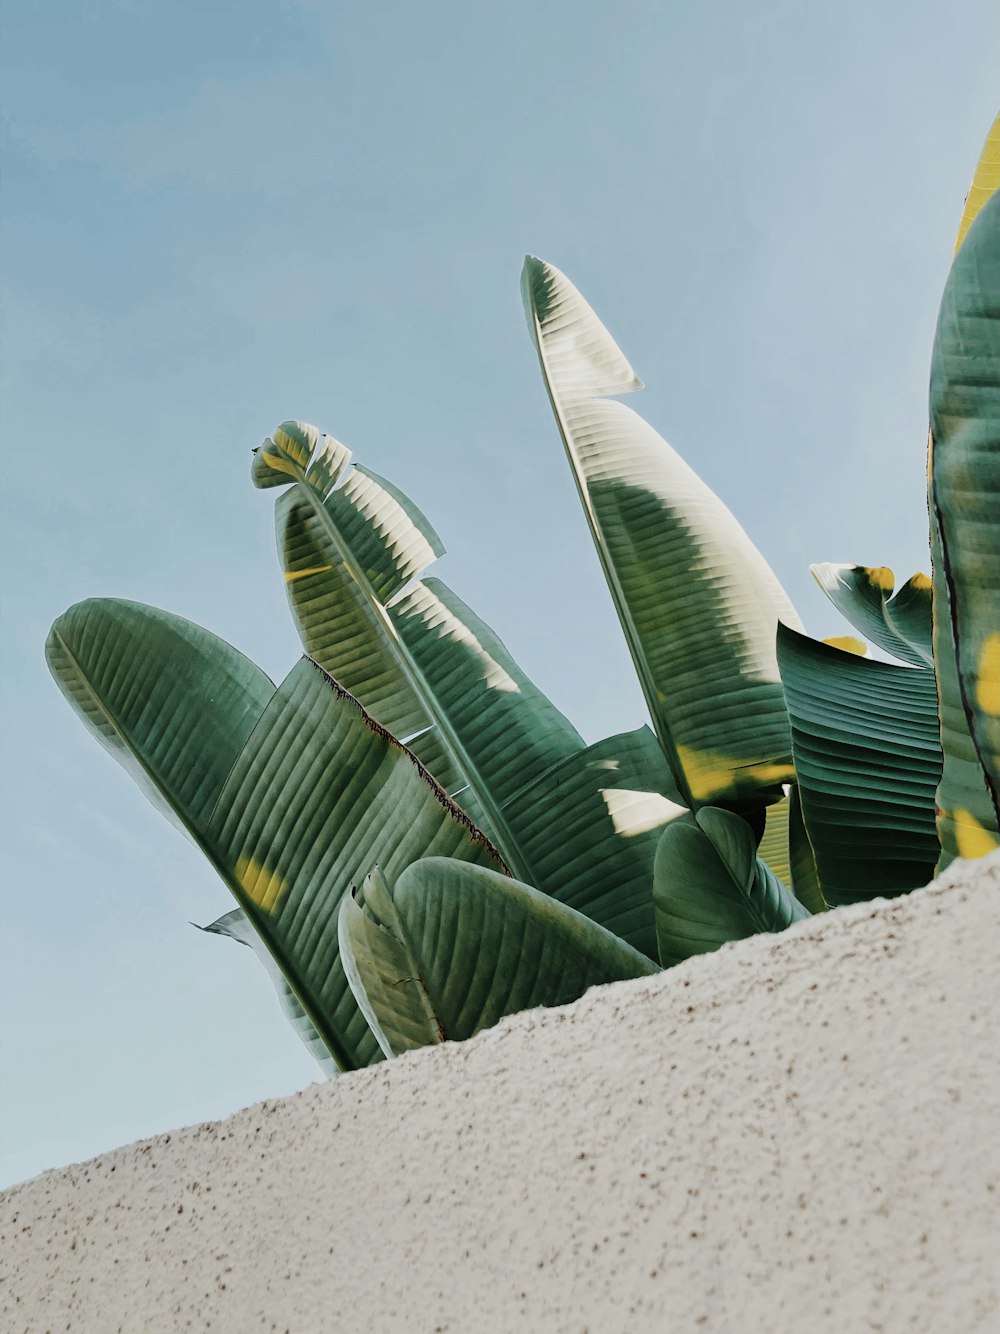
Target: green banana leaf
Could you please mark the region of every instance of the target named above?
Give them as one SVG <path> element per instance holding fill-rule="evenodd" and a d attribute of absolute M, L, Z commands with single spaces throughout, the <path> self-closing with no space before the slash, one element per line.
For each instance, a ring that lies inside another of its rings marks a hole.
<path fill-rule="evenodd" d="M 949 760 L 938 796 L 943 863 L 955 855 L 980 856 L 1000 845 L 1000 490 L 1000 193 L 995 193 L 982 206 L 958 250 L 943 295 L 932 360 L 930 397 L 932 452 L 930 485 L 936 578 L 941 587 L 935 603 L 942 742 Z M 971 741 L 971 751 L 962 734 L 963 719 Z"/>
<path fill-rule="evenodd" d="M 694 955 L 714 951 L 723 944 L 761 932 L 777 932 L 811 915 L 757 855 L 753 833 L 740 815 L 707 806 L 670 824 L 661 836 L 655 860 L 653 891 L 661 964 L 667 968 Z"/>
<path fill-rule="evenodd" d="M 943 758 L 943 770 L 937 796 L 938 830 L 942 850 L 937 870 L 942 870 L 956 857 L 978 857 L 996 845 L 996 812 L 968 722 L 960 685 L 952 624 L 951 598 L 943 572 L 943 558 L 933 495 L 934 437 L 931 431 L 928 442 L 928 478 L 932 567 L 939 577 L 934 578 L 933 605 L 933 637 Z M 989 132 L 966 200 L 954 250 L 958 252 L 973 221 L 1000 185 L 1000 115 Z"/>
<path fill-rule="evenodd" d="M 530 777 L 585 745 L 576 730 L 520 670 L 496 635 L 439 582 L 412 583 L 444 549 L 417 506 L 386 481 L 356 465 L 335 489 L 318 490 L 307 482 L 310 454 L 297 462 L 301 475 L 276 504 L 277 541 L 291 608 L 306 652 L 357 698 L 383 726 L 408 744 L 450 794 L 470 791 L 486 827 L 516 874 L 527 875 L 516 839 L 501 813 L 506 791 L 520 770 Z M 317 428 L 285 422 L 274 437 L 302 439 L 304 447 L 319 448 Z M 268 453 L 266 444 L 254 460 Z"/>
<path fill-rule="evenodd" d="M 156 807 L 200 844 L 203 839 L 213 810 L 230 771 L 275 688 L 264 673 L 236 649 L 200 627 L 164 611 L 119 599 L 92 599 L 77 604 L 54 622 L 45 646 L 47 663 L 56 683 L 102 745 L 121 763 Z"/>
<path fill-rule="evenodd" d="M 888 567 L 868 567 L 845 564 L 823 563 L 810 566 L 811 573 L 830 600 L 854 627 L 885 651 L 900 660 L 916 667 L 933 667 L 933 651 L 931 639 L 932 589 L 930 576 L 916 573 L 893 596 L 894 574 Z"/>
<path fill-rule="evenodd" d="M 413 582 L 442 547 L 409 499 L 373 474 L 357 467 L 324 497 L 301 481 L 276 502 L 278 544 L 292 608 L 305 647 L 388 728 L 401 736 L 480 827 L 494 838 L 517 877 L 588 915 L 653 957 L 656 949 L 650 890 L 657 831 L 677 812 L 679 797 L 661 754 L 646 729 L 587 747 L 569 722 L 532 683 L 494 632 L 447 586 L 431 577 Z M 299 423 L 285 423 L 274 436 L 303 441 L 295 466 L 305 478 L 320 433 Z"/>
<path fill-rule="evenodd" d="M 295 1032 L 327 1078 L 332 1080 L 339 1071 L 325 1044 L 299 1003 L 280 970 L 240 908 L 235 908 L 204 927 L 194 924 L 198 930 L 232 939 L 250 948 L 267 971 L 277 991 L 282 1011 Z"/>
<path fill-rule="evenodd" d="M 489 869 L 431 856 L 410 866 L 392 882 L 375 870 L 365 881 L 361 895 L 345 897 L 339 914 L 340 950 L 354 995 L 387 1056 L 447 1040 L 462 1041 L 516 1012 L 536 1007 L 568 1004 L 593 986 L 657 973 L 657 965 L 593 922 L 538 891 Z"/>
<path fill-rule="evenodd" d="M 657 735 L 686 805 L 778 801 L 792 774 L 788 723 L 774 652 L 777 621 L 798 625 L 798 616 L 770 568 L 727 508 L 653 429 L 613 397 L 641 387 L 641 383 L 606 329 L 567 278 L 551 265 L 528 256 L 522 278 L 524 300 L 543 375 L 592 535 L 631 651 Z"/>
<path fill-rule="evenodd" d="M 90 728 L 167 803 L 222 876 L 339 1067 L 350 1069 L 380 1058 L 379 1050 L 352 998 L 338 955 L 336 915 L 341 896 L 376 862 L 395 876 L 412 860 L 439 854 L 502 868 L 498 854 L 413 757 L 309 659 L 303 659 L 265 702 L 260 677 L 240 654 L 198 626 L 155 609 L 111 599 L 78 604 L 58 619 L 49 638 L 49 662 L 56 679 Z"/>
<path fill-rule="evenodd" d="M 388 488 L 355 468 L 348 476 L 349 489 L 323 497 L 302 481 L 277 499 L 275 513 L 277 537 L 289 602 L 305 651 L 370 708 L 370 713 L 398 738 L 420 733 L 430 726 L 426 703 L 396 651 L 393 632 L 385 613 L 383 598 L 398 592 L 443 550 L 439 540 L 417 507 L 400 505 Z M 446 751 L 438 746 L 435 775 L 449 789 L 460 782 L 459 771 Z M 385 534 L 380 553 L 369 538 Z M 375 486 L 381 494 L 372 500 L 371 491 Z"/>
<path fill-rule="evenodd" d="M 846 653 L 782 626 L 778 634 L 778 653 L 791 721 L 798 790 L 804 822 L 824 900 L 832 906 L 898 894 L 925 884 L 932 878 L 938 851 L 933 800 L 941 769 L 934 676 L 930 670 L 898 666 Z"/>

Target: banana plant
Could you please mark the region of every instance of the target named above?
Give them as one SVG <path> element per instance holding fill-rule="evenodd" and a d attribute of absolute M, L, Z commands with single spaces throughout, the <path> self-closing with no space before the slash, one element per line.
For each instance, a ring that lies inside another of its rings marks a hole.
<path fill-rule="evenodd" d="M 392 877 L 423 856 L 436 855 L 506 869 L 498 852 L 430 777 L 429 773 L 314 662 L 304 657 L 277 689 L 248 660 L 206 630 L 157 609 L 114 599 L 98 599 L 75 605 L 55 622 L 46 647 L 54 678 L 85 723 L 193 839 L 222 878 L 288 984 L 298 1004 L 340 1068 L 353 1069 L 379 1058 L 380 1050 L 354 1000 L 339 959 L 337 913 L 341 897 L 377 863 Z"/>
<path fill-rule="evenodd" d="M 663 754 L 651 747 L 646 729 L 585 747 L 573 728 L 534 687 L 490 628 L 425 569 L 444 551 L 440 540 L 410 499 L 368 469 L 350 466 L 350 450 L 305 423 L 284 422 L 256 453 L 251 473 L 257 486 L 283 488 L 276 506 L 277 541 L 290 603 L 305 649 L 415 749 L 502 850 L 514 873 L 656 958 L 657 947 L 650 886 L 657 838 L 664 825 L 709 797 L 738 809 L 761 831 L 764 804 L 783 800 L 782 780 L 790 777 L 788 723 L 772 645 L 779 616 L 798 624 L 792 605 L 736 520 L 665 442 L 634 418 L 649 447 L 642 461 L 655 498 L 673 540 L 657 543 L 648 519 L 628 529 L 614 570 L 636 593 L 636 605 L 617 600 L 627 638 L 634 628 L 637 610 L 655 587 L 668 589 L 669 615 L 650 622 L 632 643 L 643 683 L 656 677 L 661 698 L 669 685 L 671 702 L 653 713 Z M 625 452 L 608 436 L 600 485 L 610 480 L 609 459 L 624 472 L 609 509 L 620 509 L 634 481 Z M 584 330 L 609 336 L 562 275 Z M 544 369 L 551 361 L 551 329 L 538 319 L 534 329 Z M 786 860 L 787 835 L 771 842 L 782 863 Z M 524 281 L 531 311 L 539 314 L 529 280 L 532 260 Z M 635 582 L 649 565 L 645 596 Z M 728 572 L 722 583 L 711 574 L 712 564 Z M 733 753 L 711 778 L 727 748 Z"/>
<path fill-rule="evenodd" d="M 408 497 L 372 472 L 354 464 L 348 448 L 303 422 L 284 422 L 255 454 L 251 474 L 257 486 L 286 488 L 276 503 L 277 545 L 292 614 L 306 652 L 361 701 L 377 720 L 406 742 L 474 821 L 490 834 L 514 875 L 610 928 L 654 959 L 656 944 L 649 885 L 658 832 L 683 809 L 669 771 L 647 727 L 587 746 L 575 728 L 528 678 L 498 636 L 442 581 L 421 575 L 444 548 L 424 516 Z"/>
<path fill-rule="evenodd" d="M 650 975 L 661 966 L 610 930 L 549 895 L 510 878 L 499 853 L 413 756 L 310 658 L 304 657 L 277 689 L 253 664 L 210 632 L 161 610 L 115 599 L 95 599 L 72 607 L 54 624 L 46 647 L 50 669 L 82 720 L 210 860 L 240 905 L 205 929 L 255 947 L 275 979 L 292 1024 L 324 1068 L 353 1069 L 428 1041 L 467 1037 L 517 1009 L 571 1002 L 592 985 Z M 621 794 L 625 821 L 632 789 L 611 784 L 636 782 L 627 769 L 598 769 L 605 792 Z M 639 731 L 632 760 L 635 775 L 648 771 L 650 734 Z M 747 823 L 733 813 L 701 811 L 737 825 L 751 851 L 755 840 Z M 723 908 L 720 939 L 746 933 L 746 921 L 727 925 Z M 787 902 L 792 899 L 765 869 L 765 882 Z M 559 823 L 559 807 L 540 810 L 539 820 Z M 716 891 L 707 883 L 699 890 L 704 912 Z M 686 854 L 682 848 L 673 864 L 683 880 Z M 597 746 L 592 763 L 616 766 Z M 761 919 L 762 927 L 783 925 L 781 913 Z M 580 793 L 566 782 L 564 797 L 571 806 Z M 616 739 L 608 756 L 624 754 Z"/>
<path fill-rule="evenodd" d="M 419 508 L 391 483 L 353 461 L 347 446 L 301 422 L 284 422 L 253 456 L 254 484 L 276 490 L 276 536 L 289 602 L 306 654 L 279 686 L 210 632 L 160 610 L 109 598 L 80 603 L 57 619 L 46 646 L 50 669 L 82 720 L 213 863 L 238 905 L 206 930 L 251 945 L 270 968 L 291 1021 L 322 1064 L 348 1070 L 433 1042 L 465 1038 L 524 1007 L 569 1003 L 595 984 L 644 976 L 758 931 L 781 931 L 817 911 L 924 884 L 939 856 L 979 855 L 997 844 L 1000 749 L 1000 226 L 995 125 L 969 197 L 939 322 L 931 381 L 931 521 L 933 581 L 915 575 L 898 593 L 887 568 L 814 566 L 818 583 L 860 632 L 899 663 L 877 662 L 853 635 L 822 644 L 805 636 L 791 603 L 735 518 L 649 425 L 613 398 L 641 384 L 603 325 L 566 277 L 542 260 L 527 260 L 522 283 L 531 333 L 564 447 L 654 724 L 589 745 L 519 667 L 499 637 L 443 583 L 426 573 L 444 547 Z"/>

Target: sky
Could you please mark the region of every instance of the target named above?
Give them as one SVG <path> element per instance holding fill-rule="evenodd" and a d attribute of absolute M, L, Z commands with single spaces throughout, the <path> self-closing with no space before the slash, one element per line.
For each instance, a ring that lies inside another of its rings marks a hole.
<path fill-rule="evenodd" d="M 249 484 L 250 451 L 285 417 L 315 421 L 415 499 L 449 548 L 436 570 L 482 615 L 589 741 L 640 724 L 644 709 L 538 375 L 517 288 L 524 252 L 563 268 L 607 323 L 649 388 L 630 400 L 723 497 L 773 566 L 815 636 L 847 631 L 807 574 L 810 561 L 841 560 L 892 566 L 900 579 L 928 566 L 924 488 L 927 376 L 935 316 L 966 188 L 998 100 L 998 23 L 993 1 L 844 3 L 579 0 L 274 1 L 5 0 L 2 39 L 3 486 L 1 490 L 3 885 L 0 1185 L 307 1085 L 319 1072 L 280 1014 L 270 983 L 248 949 L 192 930 L 233 906 L 224 885 L 84 730 L 47 674 L 42 647 L 52 620 L 81 597 L 116 594 L 165 607 L 211 627 L 280 679 L 299 655 L 274 553 L 272 497 Z"/>

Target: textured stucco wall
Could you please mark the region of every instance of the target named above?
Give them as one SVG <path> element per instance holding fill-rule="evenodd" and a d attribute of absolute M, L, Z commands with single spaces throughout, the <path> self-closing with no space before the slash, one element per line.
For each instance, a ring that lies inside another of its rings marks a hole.
<path fill-rule="evenodd" d="M 0 1326 L 10 1330 L 445 1331 L 795 1331 L 924 1331 L 931 1334 L 1000 1329 L 996 1276 L 1000 1174 L 997 1040 L 1000 855 L 986 862 L 958 865 L 938 884 L 905 899 L 824 915 L 777 937 L 758 937 L 655 978 L 598 990 L 567 1009 L 521 1015 L 469 1043 L 423 1052 L 209 1125 L 180 1130 L 6 1191 L 0 1213 Z"/>

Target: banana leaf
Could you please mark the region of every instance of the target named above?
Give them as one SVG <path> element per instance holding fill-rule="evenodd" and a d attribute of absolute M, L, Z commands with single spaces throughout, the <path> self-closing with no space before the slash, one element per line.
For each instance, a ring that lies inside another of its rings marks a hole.
<path fill-rule="evenodd" d="M 935 603 L 940 654 L 938 669 L 943 744 L 948 758 L 954 750 L 957 762 L 947 764 L 938 798 L 943 858 L 982 855 L 1000 844 L 1000 488 L 1000 193 L 994 193 L 982 206 L 958 250 L 943 295 L 932 360 L 930 401 L 932 450 L 930 486 L 937 577 L 942 587 Z M 971 750 L 963 735 L 963 723 L 971 742 Z"/>
<path fill-rule="evenodd" d="M 433 577 L 417 578 L 441 550 L 440 542 L 409 498 L 372 473 L 355 466 L 324 494 L 303 481 L 322 437 L 314 428 L 286 422 L 274 437 L 302 441 L 301 451 L 286 466 L 299 469 L 300 480 L 276 502 L 278 545 L 292 608 L 305 648 L 390 729 L 399 734 L 481 828 L 494 838 L 517 877 L 590 916 L 654 958 L 656 949 L 650 889 L 657 832 L 679 810 L 679 793 L 647 728 L 587 747 L 578 733 L 524 673 L 497 635 L 446 585 Z"/>
<path fill-rule="evenodd" d="M 566 277 L 551 265 L 528 256 L 522 278 L 524 300 L 543 375 L 598 554 L 630 648 L 654 726 L 685 805 L 778 801 L 792 776 L 790 735 L 774 650 L 776 623 L 800 624 L 793 607 L 760 553 L 726 507 L 652 428 L 613 397 L 641 387 L 641 382 L 605 328 Z"/>
<path fill-rule="evenodd" d="M 933 494 L 934 436 L 931 430 L 928 442 L 928 478 L 932 566 L 935 573 L 933 597 L 933 638 L 943 756 L 943 770 L 937 796 L 939 836 L 942 850 L 937 870 L 942 870 L 956 857 L 979 857 L 997 845 L 996 811 L 970 728 L 960 682 L 952 624 L 952 601 L 945 575 L 938 520 Z M 998 115 L 986 139 L 966 200 L 955 244 L 956 255 L 970 227 L 984 205 L 1000 186 L 1000 119 Z"/>
<path fill-rule="evenodd" d="M 379 1049 L 351 995 L 339 958 L 336 915 L 341 896 L 377 862 L 393 876 L 424 855 L 442 855 L 503 868 L 499 855 L 414 758 L 314 663 L 304 658 L 265 702 L 262 676 L 235 651 L 200 627 L 156 609 L 110 599 L 77 604 L 55 622 L 47 647 L 54 676 L 84 721 L 175 815 L 216 867 L 339 1067 L 354 1068 L 380 1058 Z"/>
<path fill-rule="evenodd" d="M 824 900 L 832 906 L 898 894 L 925 884 L 932 878 L 938 852 L 933 798 L 941 770 L 934 675 L 927 669 L 898 666 L 846 653 L 782 626 L 778 635 L 778 654 L 789 710 L 801 810 Z"/>
<path fill-rule="evenodd" d="M 517 1011 L 571 1003 L 592 986 L 654 974 L 658 966 L 602 927 L 538 891 L 486 868 L 433 857 L 414 863 L 392 882 L 376 870 L 366 879 L 361 894 L 344 898 L 339 921 L 341 955 L 356 999 L 387 1057 L 425 1045 L 466 1039 Z"/>
<path fill-rule="evenodd" d="M 653 891 L 661 964 L 667 968 L 693 955 L 711 952 L 728 942 L 762 932 L 777 932 L 811 915 L 757 855 L 753 834 L 746 822 L 733 812 L 707 807 L 671 823 L 661 836 L 656 856 Z"/>
<path fill-rule="evenodd" d="M 275 688 L 267 676 L 245 656 L 207 630 L 159 609 L 119 599 L 92 599 L 76 604 L 52 625 L 44 651 L 54 680 L 98 740 L 130 774 L 153 804 L 197 843 L 201 844 L 223 785 Z"/>
<path fill-rule="evenodd" d="M 917 667 L 933 667 L 933 650 L 931 641 L 932 589 L 930 576 L 916 573 L 893 595 L 894 572 L 885 566 L 876 568 L 845 564 L 822 563 L 810 566 L 811 573 L 830 600 L 854 627 L 885 651 L 901 661 Z"/>
<path fill-rule="evenodd" d="M 390 483 L 358 465 L 324 490 L 308 483 L 309 454 L 297 461 L 300 476 L 283 475 L 294 486 L 277 500 L 276 511 L 277 540 L 291 609 L 306 652 L 365 705 L 374 718 L 408 744 L 450 794 L 467 794 L 513 871 L 527 876 L 515 833 L 508 828 L 501 808 L 519 772 L 529 778 L 585 745 L 576 730 L 523 673 L 500 640 L 450 590 L 435 580 L 414 582 L 444 549 L 418 507 Z M 284 423 L 274 437 L 293 436 L 318 451 L 319 432 L 303 423 Z"/>

